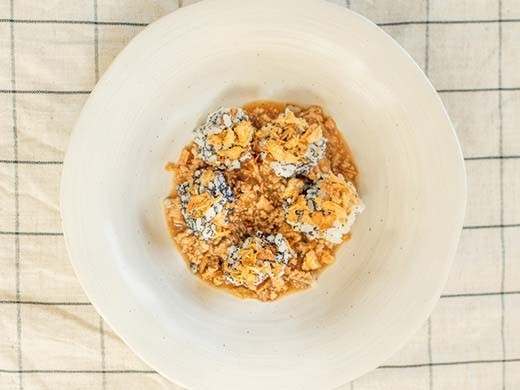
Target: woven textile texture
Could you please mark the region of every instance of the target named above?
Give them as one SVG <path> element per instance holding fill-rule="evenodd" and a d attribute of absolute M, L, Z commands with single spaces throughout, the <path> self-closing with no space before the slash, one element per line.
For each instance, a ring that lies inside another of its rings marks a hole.
<path fill-rule="evenodd" d="M 180 389 L 156 373 L 131 352 L 97 314 L 80 287 L 67 258 L 60 223 L 58 191 L 63 158 L 73 125 L 90 91 L 119 51 L 150 22 L 193 1 L 157 0 L 0 0 L 0 389 Z M 383 366 L 341 389 L 367 390 L 520 389 L 520 0 L 333 0 L 373 20 L 404 47 L 428 75 L 443 100 L 454 123 L 463 148 L 468 179 L 469 197 L 464 229 L 451 276 L 442 297 L 430 319 L 408 344 Z"/>

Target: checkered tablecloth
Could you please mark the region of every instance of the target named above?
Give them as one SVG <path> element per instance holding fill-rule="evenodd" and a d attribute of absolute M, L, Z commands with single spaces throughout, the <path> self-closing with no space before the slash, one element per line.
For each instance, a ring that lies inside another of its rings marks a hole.
<path fill-rule="evenodd" d="M 194 1 L 151 0 L 0 0 L 0 389 L 180 389 L 162 378 L 132 353 L 97 314 L 80 288 L 67 257 L 60 225 L 58 190 L 62 163 L 71 129 L 92 87 L 120 50 L 146 25 L 161 16 Z M 401 352 L 380 368 L 341 389 L 429 389 L 520 389 L 520 0 L 334 0 L 374 20 L 412 55 L 437 87 L 454 123 L 465 154 L 469 195 L 465 225 L 452 273 L 441 299 L 430 319 Z"/>

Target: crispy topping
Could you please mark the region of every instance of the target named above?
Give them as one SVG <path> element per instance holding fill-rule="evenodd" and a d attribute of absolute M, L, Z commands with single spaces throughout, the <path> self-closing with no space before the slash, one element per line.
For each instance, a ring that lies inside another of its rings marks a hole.
<path fill-rule="evenodd" d="M 302 267 L 303 270 L 315 270 L 321 267 L 321 265 L 318 260 L 318 258 L 316 254 L 312 249 L 311 251 L 307 252 L 304 258 L 304 261 Z"/>
<path fill-rule="evenodd" d="M 240 168 L 242 162 L 251 158 L 251 143 L 254 133 L 254 129 L 247 116 L 241 109 L 234 107 L 232 108 L 220 108 L 215 112 L 209 115 L 205 124 L 194 131 L 195 139 L 195 143 L 198 145 L 201 158 L 207 163 L 219 169 L 231 170 Z"/>
<path fill-rule="evenodd" d="M 293 253 L 284 237 L 280 234 L 272 235 L 265 235 L 259 232 L 254 236 L 248 237 L 243 243 L 241 247 L 233 246 L 228 249 L 228 255 L 224 265 L 226 280 L 231 284 L 235 286 L 243 286 L 251 290 L 256 290 L 256 288 L 268 278 L 276 279 L 283 276 L 288 261 L 293 257 Z"/>
<path fill-rule="evenodd" d="M 297 231 L 306 233 L 310 239 L 322 238 L 334 243 L 341 243 L 344 235 L 348 234 L 357 215 L 363 211 L 364 206 L 353 184 L 347 181 L 340 175 L 329 174 L 316 181 L 302 188 L 294 178 L 290 180 L 284 194 L 286 198 L 286 214 L 287 222 Z"/>
<path fill-rule="evenodd" d="M 227 224 L 227 214 L 234 201 L 234 197 L 232 191 L 227 184 L 224 176 L 220 173 L 215 174 L 213 171 L 208 170 L 202 171 L 199 170 L 195 172 L 193 179 L 185 182 L 177 187 L 177 190 L 180 198 L 182 214 L 186 223 L 191 230 L 192 234 L 206 241 L 222 235 Z"/>
<path fill-rule="evenodd" d="M 260 141 L 260 147 L 265 160 L 275 172 L 279 176 L 288 178 L 300 174 L 305 174 L 309 173 L 310 168 L 316 165 L 325 155 L 327 140 L 324 136 L 321 124 L 315 123 L 311 125 L 301 118 L 296 117 L 293 111 L 286 107 L 285 112 L 281 114 L 273 121 L 265 125 L 262 129 L 257 132 L 257 136 Z"/>
<path fill-rule="evenodd" d="M 306 108 L 266 102 L 248 105 L 243 108 L 223 108 L 210 115 L 205 125 L 195 131 L 195 142 L 185 147 L 175 163 L 168 163 L 166 169 L 174 175 L 174 187 L 169 197 L 164 200 L 164 208 L 171 234 L 192 273 L 215 286 L 220 286 L 237 295 L 267 301 L 276 299 L 291 290 L 309 288 L 320 272 L 335 261 L 334 254 L 337 244 L 349 238 L 348 231 L 355 217 L 363 208 L 353 184 L 358 174 L 347 148 L 333 120 L 326 117 L 320 107 L 313 106 Z"/>

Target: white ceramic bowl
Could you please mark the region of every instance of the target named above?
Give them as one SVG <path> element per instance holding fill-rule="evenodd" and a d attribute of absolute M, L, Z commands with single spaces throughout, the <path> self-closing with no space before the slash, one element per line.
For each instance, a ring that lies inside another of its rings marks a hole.
<path fill-rule="evenodd" d="M 206 0 L 162 18 L 139 34 L 113 63 L 91 95 L 74 130 L 64 166 L 62 196 L 63 226 L 71 260 L 85 291 L 107 322 L 149 365 L 178 384 L 194 389 L 326 389 L 337 387 L 377 367 L 398 350 L 426 319 L 445 284 L 461 229 L 465 205 L 465 174 L 458 142 L 440 99 L 416 63 L 388 36 L 365 18 L 327 2 L 308 0 Z M 324 272 L 316 287 L 269 304 L 239 299 L 206 285 L 190 273 L 169 239 L 160 202 L 170 189 L 171 176 L 162 169 L 191 140 L 191 130 L 219 105 L 238 105 L 258 98 L 322 105 L 336 120 L 351 147 L 360 172 L 359 186 L 367 208 L 354 226 L 352 240 L 338 251 L 337 263 Z"/>

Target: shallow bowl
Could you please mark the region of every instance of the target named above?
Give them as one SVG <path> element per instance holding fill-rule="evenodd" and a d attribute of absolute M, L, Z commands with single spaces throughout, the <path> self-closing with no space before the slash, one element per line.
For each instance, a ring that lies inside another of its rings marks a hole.
<path fill-rule="evenodd" d="M 465 174 L 460 149 L 451 124 L 436 91 L 410 56 L 377 26 L 357 14 L 330 3 L 312 0 L 207 0 L 169 14 L 141 32 L 112 64 L 87 101 L 72 136 L 65 161 L 61 193 L 63 227 L 71 261 L 88 296 L 109 325 L 154 369 L 178 384 L 193 389 L 332 389 L 383 364 L 427 319 L 445 284 L 462 226 L 465 204 Z M 334 118 L 349 144 L 359 169 L 359 189 L 367 208 L 353 227 L 353 238 L 338 251 L 336 263 L 323 273 L 315 287 L 268 304 L 238 298 L 204 284 L 190 273 L 168 236 L 160 200 L 169 193 L 172 178 L 163 169 L 192 138 L 191 130 L 218 106 L 240 105 L 258 98 L 321 105 Z"/>

